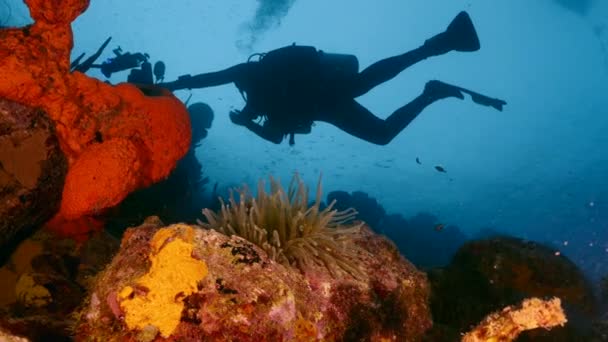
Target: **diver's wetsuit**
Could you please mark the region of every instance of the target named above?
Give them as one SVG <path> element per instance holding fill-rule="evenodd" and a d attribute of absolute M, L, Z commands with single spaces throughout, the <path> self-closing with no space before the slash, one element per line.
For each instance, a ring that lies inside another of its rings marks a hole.
<path fill-rule="evenodd" d="M 270 51 L 259 61 L 247 62 L 221 71 L 182 78 L 174 82 L 159 84 L 171 90 L 208 87 L 234 82 L 241 92 L 246 94 L 247 104 L 238 115 L 230 113 L 233 122 L 243 125 L 263 138 L 276 143 L 281 142 L 285 134 L 289 134 L 293 144 L 293 133 L 310 133 L 310 127 L 315 120 L 327 122 L 354 136 L 372 143 L 382 145 L 387 144 L 409 124 L 422 110 L 435 101 L 449 97 L 463 98 L 462 89 L 437 81 L 429 82 L 420 96 L 397 110 L 384 120 L 377 117 L 355 100 L 378 85 L 391 79 L 408 67 L 429 57 L 441 55 L 453 50 L 464 51 L 475 51 L 480 48 L 477 36 L 468 16 L 462 11 L 444 32 L 426 41 L 424 45 L 409 52 L 379 61 L 358 73 L 358 59 L 352 55 L 327 54 L 312 47 L 293 45 Z M 253 121 L 260 117 L 267 118 L 261 126 Z"/>
<path fill-rule="evenodd" d="M 283 55 L 270 55 L 259 61 L 243 63 L 221 71 L 181 78 L 173 82 L 158 84 L 171 90 L 201 88 L 220 85 L 233 82 L 247 96 L 247 104 L 243 112 L 253 120 L 264 115 L 267 119 L 266 130 L 283 130 L 282 134 L 297 133 L 307 133 L 313 121 L 324 121 L 332 124 L 352 135 L 376 144 L 388 143 L 396 135 L 427 105 L 433 102 L 416 100 L 394 113 L 386 120 L 379 119 L 353 99 L 364 94 L 378 85 L 392 78 L 409 66 L 425 58 L 425 55 L 416 50 L 405 54 L 380 61 L 361 72 L 338 73 L 329 66 L 321 64 L 324 53 L 310 47 L 290 46 L 281 49 L 299 49 Z M 275 134 L 271 141 L 280 142 L 283 138 Z M 272 65 L 267 58 L 274 58 Z M 356 56 L 347 56 L 355 60 Z"/>

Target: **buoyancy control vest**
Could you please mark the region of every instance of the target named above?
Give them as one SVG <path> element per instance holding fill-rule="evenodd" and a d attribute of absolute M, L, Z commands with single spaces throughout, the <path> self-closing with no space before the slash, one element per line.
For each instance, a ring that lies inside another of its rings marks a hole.
<path fill-rule="evenodd" d="M 310 132 L 314 116 L 320 109 L 320 105 L 334 94 L 340 91 L 340 87 L 358 73 L 358 62 L 356 56 L 350 55 L 325 53 L 311 46 L 300 46 L 295 44 L 290 45 L 264 53 L 251 55 L 249 61 L 255 56 L 259 56 L 259 79 L 247 93 L 248 101 L 252 100 L 252 105 L 260 110 L 270 120 L 284 128 L 286 133 L 290 135 L 290 142 L 293 142 L 293 135 L 297 133 L 305 134 Z"/>
<path fill-rule="evenodd" d="M 321 73 L 319 55 L 316 49 L 310 46 L 298 46 L 294 44 L 261 54 L 252 55 L 249 60 L 254 56 L 259 56 L 256 81 L 246 90 L 248 103 L 276 126 L 281 127 L 285 134 L 290 136 L 290 144 L 294 141 L 294 134 L 298 133 L 302 134 L 309 133 L 313 122 L 312 117 L 318 106 L 320 92 Z"/>

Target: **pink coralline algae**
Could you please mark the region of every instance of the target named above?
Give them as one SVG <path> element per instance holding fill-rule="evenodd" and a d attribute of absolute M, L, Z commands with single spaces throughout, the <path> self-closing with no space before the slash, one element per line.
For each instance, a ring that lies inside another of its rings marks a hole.
<path fill-rule="evenodd" d="M 163 228 L 161 222 L 156 219 L 148 219 L 142 226 L 128 229 L 123 239 L 120 251 L 109 266 L 98 278 L 91 292 L 91 298 L 117 298 L 117 300 L 91 300 L 81 314 L 76 330 L 78 336 L 101 341 L 121 339 L 158 340 L 165 338 L 172 340 L 269 341 L 337 341 L 342 340 L 417 341 L 432 324 L 428 304 L 429 289 L 426 276 L 403 258 L 392 243 L 364 227 L 358 239 L 352 241 L 368 252 L 360 255 L 357 261 L 365 277 L 356 277 L 345 272 L 338 277 L 323 267 L 311 267 L 305 271 L 275 262 L 259 247 L 237 236 L 229 237 L 213 230 L 179 224 Z M 141 278 L 147 278 L 147 287 L 153 287 L 151 272 L 179 272 L 181 267 L 202 267 L 196 287 L 185 292 L 177 286 L 168 288 L 171 305 L 180 305 L 181 315 L 172 329 L 166 329 L 151 321 L 134 328 L 125 322 L 131 308 L 126 302 L 138 296 L 153 300 L 148 288 L 133 292 Z M 162 270 L 157 266 L 167 261 L 158 259 L 165 249 L 177 240 L 192 246 L 191 258 L 196 260 L 186 262 L 188 266 L 180 265 L 185 261 L 178 261 L 168 269 Z"/>

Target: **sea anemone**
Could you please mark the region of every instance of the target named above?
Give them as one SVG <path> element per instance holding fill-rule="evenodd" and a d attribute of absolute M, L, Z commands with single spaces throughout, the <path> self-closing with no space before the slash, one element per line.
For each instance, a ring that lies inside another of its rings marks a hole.
<path fill-rule="evenodd" d="M 315 202 L 309 207 L 309 190 L 296 172 L 286 193 L 278 180 L 270 176 L 270 193 L 266 192 L 264 180 L 260 180 L 258 184 L 257 198 L 253 197 L 246 186 L 236 190 L 238 194 L 238 201 L 234 195 L 235 191 L 231 189 L 228 204 L 221 199 L 221 210 L 217 213 L 203 208 L 203 214 L 208 222 L 199 222 L 203 227 L 213 229 L 228 235 L 240 236 L 264 249 L 272 259 L 284 265 L 298 268 L 303 271 L 316 266 L 326 267 L 333 276 L 345 272 L 357 278 L 362 278 L 362 272 L 357 264 L 358 254 L 367 252 L 354 243 L 352 239 L 360 234 L 362 223 L 351 223 L 357 213 L 352 207 L 342 212 L 333 208 L 335 200 L 321 210 L 321 178 L 319 178 Z"/>

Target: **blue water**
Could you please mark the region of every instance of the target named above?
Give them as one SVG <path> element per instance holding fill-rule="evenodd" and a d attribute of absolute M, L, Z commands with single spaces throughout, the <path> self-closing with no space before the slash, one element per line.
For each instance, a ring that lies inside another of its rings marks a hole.
<path fill-rule="evenodd" d="M 322 173 L 325 194 L 333 190 L 362 191 L 376 199 L 388 213 L 410 218 L 423 211 L 433 216 L 428 228 L 442 244 L 446 243 L 442 230 L 432 230 L 436 223 L 454 226 L 467 237 L 474 237 L 486 227 L 516 236 L 553 244 L 558 251 L 572 258 L 593 280 L 608 273 L 608 100 L 608 2 L 564 0 L 449 0 L 396 0 L 368 1 L 352 0 L 250 1 L 236 0 L 208 1 L 184 0 L 177 2 L 158 1 L 93 0 L 88 10 L 74 22 L 74 58 L 82 52 L 93 53 L 108 36 L 114 37 L 102 59 L 112 55 L 110 50 L 120 45 L 124 51 L 149 53 L 152 61 L 161 60 L 167 64 L 166 80 L 172 80 L 181 75 L 214 71 L 245 61 L 251 53 L 271 50 L 294 42 L 332 52 L 356 54 L 362 69 L 378 60 L 413 49 L 433 35 L 442 31 L 458 12 L 465 9 L 471 16 L 481 40 L 481 50 L 473 53 L 452 53 L 420 62 L 357 100 L 383 119 L 419 94 L 428 80 L 438 79 L 507 100 L 503 113 L 465 101 L 450 99 L 432 105 L 387 146 L 378 146 L 356 139 L 328 124 L 316 123 L 310 135 L 296 137 L 296 146 L 271 144 L 229 121 L 227 113 L 245 104 L 234 85 L 175 93 L 180 99 L 206 102 L 216 111 L 214 125 L 196 153 L 210 182 L 219 184 L 220 191 L 245 183 L 251 185 L 270 174 L 280 177 L 285 184 L 297 170 L 312 188 Z M 0 19 L 13 26 L 29 23 L 27 9 L 17 1 L 4 0 L 11 12 L 0 6 Z M 126 81 L 127 72 L 113 74 L 110 82 Z M 442 165 L 448 173 L 436 172 L 435 165 Z M 104 79 L 95 69 L 87 74 Z"/>

